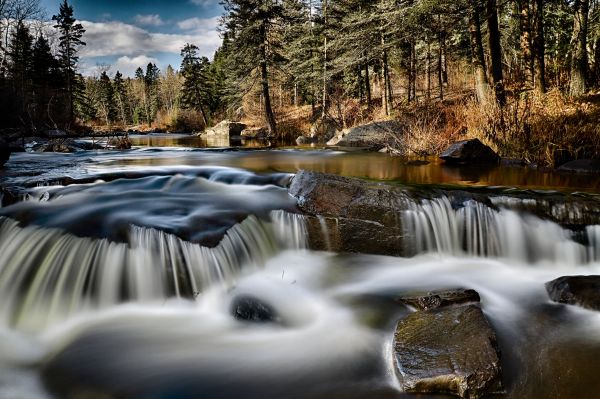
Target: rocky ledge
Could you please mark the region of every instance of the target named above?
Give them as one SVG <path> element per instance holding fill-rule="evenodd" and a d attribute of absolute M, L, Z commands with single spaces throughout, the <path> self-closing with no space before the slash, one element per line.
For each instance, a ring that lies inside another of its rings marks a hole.
<path fill-rule="evenodd" d="M 460 305 L 464 302 L 479 302 L 479 294 L 473 290 L 458 289 L 426 293 L 421 296 L 400 296 L 411 305 L 423 310 L 416 311 L 398 322 L 394 336 L 393 351 L 394 366 L 403 390 L 413 393 L 445 393 L 457 395 L 463 398 L 479 398 L 489 394 L 502 392 L 502 372 L 498 347 L 495 333 L 478 305 L 474 304 Z"/>
<path fill-rule="evenodd" d="M 579 306 L 585 308 L 595 310 L 600 310 L 600 276 L 564 276 L 546 283 L 545 286 L 551 300 L 555 302 L 560 303 Z"/>

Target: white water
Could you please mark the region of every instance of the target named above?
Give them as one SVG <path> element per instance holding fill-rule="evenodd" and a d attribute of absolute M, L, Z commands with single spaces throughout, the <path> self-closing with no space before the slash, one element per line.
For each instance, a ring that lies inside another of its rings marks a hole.
<path fill-rule="evenodd" d="M 466 201 L 461 208 L 454 210 L 447 196 L 412 204 L 411 209 L 403 213 L 402 220 L 407 237 L 406 244 L 409 253 L 438 252 L 446 254 L 497 257 L 502 257 L 524 262 L 536 262 L 547 260 L 555 263 L 580 264 L 600 260 L 600 226 L 589 226 L 581 235 L 586 245 L 576 241 L 577 236 L 575 232 L 565 229 L 556 223 L 508 209 L 495 210 L 475 200 Z"/>
<path fill-rule="evenodd" d="M 110 392 L 127 398 L 170 397 L 332 398 L 373 397 L 377 392 L 397 394 L 397 386 L 390 359 L 390 344 L 395 322 L 409 310 L 393 301 L 402 292 L 461 287 L 476 289 L 482 297 L 482 306 L 501 338 L 510 343 L 502 348 L 506 370 L 512 368 L 525 380 L 513 379 L 508 397 L 593 397 L 595 379 L 575 378 L 568 384 L 560 383 L 565 368 L 585 376 L 582 369 L 594 369 L 600 356 L 600 316 L 594 312 L 550 304 L 543 283 L 565 274 L 600 274 L 600 226 L 588 226 L 584 232 L 574 233 L 556 224 L 508 209 L 495 210 L 473 200 L 454 210 L 446 197 L 413 204 L 399 219 L 407 234 L 405 245 L 418 255 L 409 259 L 306 251 L 307 232 L 301 216 L 281 211 L 271 212 L 265 220 L 252 216 L 230 229 L 221 243 L 212 249 L 188 242 L 156 229 L 130 226 L 127 243 L 78 237 L 59 229 L 31 226 L 22 228 L 11 219 L 0 219 L 0 398 L 45 398 L 49 396 L 39 378 L 38 370 L 59 373 L 63 396 L 78 392 L 76 385 L 82 380 L 101 393 Z M 252 325 L 235 320 L 231 314 L 231 302 L 239 295 L 251 295 L 270 305 L 282 319 L 281 325 Z M 572 345 L 591 345 L 590 357 L 564 358 L 564 364 L 530 360 L 542 350 L 558 349 L 566 342 Z M 572 381 L 591 387 L 585 396 L 576 395 Z M 529 382 L 538 374 L 544 377 L 539 385 Z M 326 223 L 320 222 L 320 234 L 326 234 Z M 58 199 L 40 194 L 50 204 Z M 224 194 L 232 188 L 219 185 Z M 543 327 L 548 318 L 553 328 Z"/>

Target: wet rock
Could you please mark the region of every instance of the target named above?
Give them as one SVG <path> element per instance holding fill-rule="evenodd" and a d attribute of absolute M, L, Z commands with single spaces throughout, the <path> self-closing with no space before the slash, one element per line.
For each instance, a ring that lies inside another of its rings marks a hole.
<path fill-rule="evenodd" d="M 241 133 L 242 138 L 263 139 L 268 137 L 268 129 L 265 127 L 255 127 L 253 128 L 248 128 L 244 129 Z"/>
<path fill-rule="evenodd" d="M 457 142 L 453 144 L 441 154 L 440 158 L 449 163 L 497 164 L 500 160 L 500 157 L 489 147 L 480 142 L 478 139 L 471 139 Z"/>
<path fill-rule="evenodd" d="M 216 137 L 227 138 L 240 137 L 243 130 L 248 126 L 242 123 L 224 120 L 212 128 L 206 130 L 204 134 L 208 137 Z"/>
<path fill-rule="evenodd" d="M 7 163 L 9 159 L 11 154 L 11 150 L 9 145 L 4 139 L 0 138 L 0 168 L 1 168 Z"/>
<path fill-rule="evenodd" d="M 600 276 L 564 276 L 546 283 L 545 286 L 551 300 L 555 302 L 579 306 L 585 308 L 595 310 L 600 310 Z"/>
<path fill-rule="evenodd" d="M 231 304 L 230 310 L 234 318 L 238 320 L 257 323 L 272 322 L 277 322 L 279 319 L 273 308 L 256 297 L 243 295 L 244 296 L 238 296 L 234 298 Z"/>
<path fill-rule="evenodd" d="M 557 169 L 559 171 L 577 173 L 591 173 L 596 174 L 600 173 L 600 160 L 581 159 L 565 163 Z"/>
<path fill-rule="evenodd" d="M 413 307 L 419 310 L 428 310 L 455 305 L 460 305 L 470 303 L 480 303 L 480 297 L 476 290 L 469 289 L 455 289 L 451 290 L 434 291 L 425 293 L 415 293 L 401 296 L 396 299 L 402 303 Z"/>
<path fill-rule="evenodd" d="M 457 395 L 463 398 L 479 398 L 485 395 L 502 391 L 501 368 L 495 334 L 479 307 L 472 305 L 415 312 L 404 319 L 398 322 L 394 338 L 394 360 L 396 372 L 404 390 L 413 393 L 447 393 Z"/>
<path fill-rule="evenodd" d="M 343 130 L 326 143 L 328 146 L 349 147 L 363 147 L 378 150 L 392 145 L 395 137 L 403 131 L 403 127 L 398 121 L 379 121 Z"/>

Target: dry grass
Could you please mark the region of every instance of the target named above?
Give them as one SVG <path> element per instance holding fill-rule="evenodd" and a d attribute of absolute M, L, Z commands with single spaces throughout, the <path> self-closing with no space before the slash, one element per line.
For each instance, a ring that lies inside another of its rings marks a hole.
<path fill-rule="evenodd" d="M 571 159 L 590 158 L 600 158 L 600 108 L 599 99 L 595 96 L 590 96 L 577 100 L 569 100 L 557 91 L 552 91 L 542 96 L 536 96 L 531 93 L 524 93 L 510 97 L 506 107 L 500 108 L 495 104 L 481 105 L 471 101 L 465 104 L 462 112 L 469 136 L 478 138 L 493 148 L 502 156 L 523 159 L 529 162 L 554 167 Z"/>

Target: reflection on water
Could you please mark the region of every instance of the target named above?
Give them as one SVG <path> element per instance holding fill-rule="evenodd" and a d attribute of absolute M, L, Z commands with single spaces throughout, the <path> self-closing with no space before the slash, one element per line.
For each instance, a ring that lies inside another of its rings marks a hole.
<path fill-rule="evenodd" d="M 133 146 L 140 147 L 173 147 L 196 148 L 209 148 L 214 147 L 218 148 L 231 147 L 258 148 L 265 148 L 270 146 L 270 142 L 266 140 L 245 139 L 233 140 L 222 137 L 203 137 L 187 134 L 151 134 L 144 135 L 130 135 L 129 137 Z"/>
<path fill-rule="evenodd" d="M 408 159 L 377 153 L 346 153 L 331 151 L 269 150 L 271 151 L 249 151 L 212 153 L 204 151 L 164 151 L 148 154 L 130 154 L 107 161 L 102 167 L 152 166 L 187 165 L 217 165 L 237 167 L 258 172 L 277 172 L 294 173 L 301 169 L 408 184 L 445 184 L 471 186 L 497 186 L 566 191 L 570 192 L 581 191 L 600 193 L 600 176 L 581 175 L 542 171 L 525 167 L 488 166 L 481 165 L 463 166 L 448 166 L 433 158 L 428 159 L 426 163 L 420 164 Z"/>

